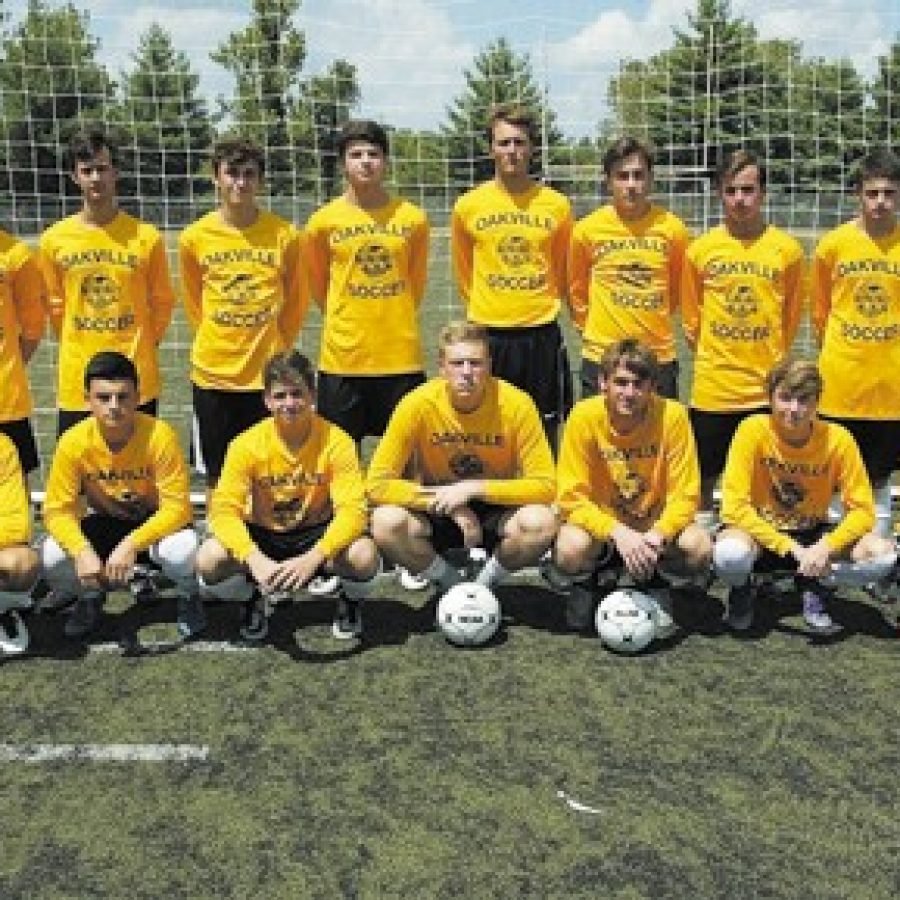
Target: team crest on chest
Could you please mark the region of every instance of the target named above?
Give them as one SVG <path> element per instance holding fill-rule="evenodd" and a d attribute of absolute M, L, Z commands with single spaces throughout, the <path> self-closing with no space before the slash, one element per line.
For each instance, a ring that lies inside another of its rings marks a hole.
<path fill-rule="evenodd" d="M 806 492 L 802 484 L 791 480 L 785 480 L 781 481 L 774 481 L 772 487 L 773 496 L 778 504 L 785 509 L 793 509 L 799 505 L 805 498 Z"/>
<path fill-rule="evenodd" d="M 511 235 L 503 237 L 498 246 L 499 255 L 506 266 L 513 268 L 521 267 L 529 263 L 532 257 L 532 248 L 527 238 L 521 235 Z"/>
<path fill-rule="evenodd" d="M 619 265 L 617 275 L 619 280 L 623 283 L 633 288 L 644 288 L 649 287 L 652 282 L 653 275 L 653 271 L 651 267 L 639 261 L 633 261 Z"/>
<path fill-rule="evenodd" d="M 748 284 L 737 284 L 728 294 L 725 301 L 725 307 L 728 313 L 735 318 L 743 319 L 757 312 L 759 308 L 759 302 L 752 287 Z"/>
<path fill-rule="evenodd" d="M 464 479 L 478 476 L 484 473 L 484 465 L 481 459 L 477 455 L 462 451 L 453 454 L 450 459 L 449 463 L 449 467 L 451 471 L 457 478 Z"/>
<path fill-rule="evenodd" d="M 875 318 L 887 312 L 889 307 L 889 299 L 883 286 L 879 282 L 868 281 L 859 286 L 854 293 L 854 300 L 857 310 L 863 315 L 870 318 Z"/>
<path fill-rule="evenodd" d="M 119 298 L 119 288 L 115 281 L 102 273 L 88 274 L 81 282 L 80 291 L 81 298 L 84 303 L 96 309 L 101 310 L 115 303 Z"/>
<path fill-rule="evenodd" d="M 355 262 L 368 277 L 378 277 L 387 274 L 391 269 L 393 264 L 390 252 L 384 245 L 377 243 L 371 243 L 363 246 L 356 252 Z"/>
<path fill-rule="evenodd" d="M 241 273 L 234 276 L 227 281 L 223 287 L 223 294 L 226 301 L 235 305 L 244 305 L 252 301 L 256 297 L 256 292 L 252 275 L 245 273 Z"/>

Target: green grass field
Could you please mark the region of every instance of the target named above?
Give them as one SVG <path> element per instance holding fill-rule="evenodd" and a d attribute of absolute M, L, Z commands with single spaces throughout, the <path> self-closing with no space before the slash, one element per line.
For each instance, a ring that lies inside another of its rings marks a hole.
<path fill-rule="evenodd" d="M 330 639 L 331 602 L 314 600 L 278 609 L 266 646 L 250 652 L 96 653 L 63 638 L 61 616 L 32 617 L 33 651 L 27 658 L 0 661 L 0 744 L 22 754 L 35 745 L 190 745 L 205 749 L 205 760 L 113 763 L 90 758 L 0 762 L 0 898 L 415 898 L 893 898 L 900 894 L 900 822 L 898 818 L 898 642 L 889 607 L 864 597 L 837 601 L 833 611 L 846 630 L 832 641 L 812 640 L 803 629 L 797 596 L 766 593 L 753 631 L 743 640 L 722 632 L 722 591 L 677 593 L 679 636 L 635 658 L 621 658 L 564 629 L 560 598 L 540 586 L 519 581 L 499 589 L 505 625 L 492 645 L 478 650 L 454 650 L 434 631 L 432 602 L 387 580 L 366 611 L 366 640 L 350 649 Z M 116 594 L 93 645 L 172 637 L 173 600 L 136 608 Z M 428 341 L 453 309 L 443 244 L 438 251 L 423 325 Z M 210 606 L 209 641 L 236 640 L 238 609 Z M 162 408 L 186 427 L 187 380 L 170 377 Z M 172 373 L 187 371 L 183 320 L 164 358 Z M 38 378 L 44 426 L 53 419 L 52 378 Z M 302 342 L 313 353 L 319 336 L 312 326 Z M 36 370 L 49 371 L 48 347 Z"/>

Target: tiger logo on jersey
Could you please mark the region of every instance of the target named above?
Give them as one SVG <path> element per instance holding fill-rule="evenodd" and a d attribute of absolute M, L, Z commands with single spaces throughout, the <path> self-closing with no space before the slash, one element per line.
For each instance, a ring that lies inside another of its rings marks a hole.
<path fill-rule="evenodd" d="M 759 302 L 750 284 L 739 284 L 730 291 L 725 300 L 725 307 L 728 313 L 735 318 L 743 319 L 757 312 L 759 307 Z"/>
<path fill-rule="evenodd" d="M 528 264 L 532 258 L 532 248 L 527 238 L 521 235 L 508 235 L 501 240 L 498 246 L 498 252 L 504 264 L 511 268 L 518 268 Z"/>
<path fill-rule="evenodd" d="M 772 489 L 773 495 L 777 503 L 782 507 L 786 509 L 792 510 L 802 503 L 806 496 L 806 492 L 802 484 L 788 480 L 773 482 Z"/>
<path fill-rule="evenodd" d="M 373 278 L 383 276 L 391 270 L 393 263 L 391 255 L 384 245 L 373 243 L 362 246 L 356 253 L 355 262 L 366 275 Z"/>
<path fill-rule="evenodd" d="M 227 281 L 223 287 L 223 294 L 226 301 L 235 305 L 241 306 L 249 303 L 256 298 L 256 292 L 253 280 L 253 276 L 247 273 L 242 273 L 234 276 Z"/>
<path fill-rule="evenodd" d="M 301 511 L 301 499 L 296 496 L 288 500 L 277 500 L 273 503 L 272 512 L 272 517 L 275 525 L 280 528 L 286 529 L 296 524 L 300 517 Z"/>
<path fill-rule="evenodd" d="M 119 298 L 119 288 L 115 281 L 102 273 L 91 273 L 82 280 L 80 287 L 80 296 L 82 301 L 95 309 L 101 310 L 117 302 Z"/>
<path fill-rule="evenodd" d="M 633 288 L 647 288 L 652 284 L 653 272 L 652 268 L 639 261 L 632 261 L 619 266 L 617 272 L 617 276 L 621 283 Z"/>
<path fill-rule="evenodd" d="M 647 486 L 643 478 L 637 472 L 627 471 L 621 474 L 613 475 L 614 487 L 617 497 L 615 503 L 616 508 L 629 510 L 633 513 L 636 505 L 647 490 Z"/>
<path fill-rule="evenodd" d="M 882 315 L 888 311 L 889 305 L 888 295 L 881 283 L 869 281 L 859 286 L 854 293 L 854 300 L 857 311 L 868 318 L 874 318 Z"/>
<path fill-rule="evenodd" d="M 462 451 L 456 453 L 450 458 L 449 465 L 451 471 L 458 479 L 466 479 L 481 476 L 484 472 L 484 465 L 481 459 L 477 455 Z"/>

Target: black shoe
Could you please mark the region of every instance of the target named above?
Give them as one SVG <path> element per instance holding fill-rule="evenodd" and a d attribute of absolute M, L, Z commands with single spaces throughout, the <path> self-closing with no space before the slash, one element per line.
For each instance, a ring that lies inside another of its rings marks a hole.
<path fill-rule="evenodd" d="M 239 632 L 242 639 L 252 642 L 259 642 L 265 639 L 268 633 L 268 614 L 264 598 L 257 593 L 244 604 L 241 624 Z"/>

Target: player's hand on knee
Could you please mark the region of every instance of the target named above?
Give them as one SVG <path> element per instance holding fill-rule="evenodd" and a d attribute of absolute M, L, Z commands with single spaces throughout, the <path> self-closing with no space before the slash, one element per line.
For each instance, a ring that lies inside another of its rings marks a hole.
<path fill-rule="evenodd" d="M 116 546 L 108 558 L 105 565 L 105 575 L 108 583 L 118 585 L 124 585 L 132 578 L 137 555 L 137 551 L 130 538 L 126 537 Z"/>
<path fill-rule="evenodd" d="M 833 551 L 823 537 L 814 544 L 808 547 L 800 547 L 799 555 L 795 553 L 798 563 L 798 573 L 803 576 L 815 578 L 825 576 L 830 570 L 830 564 Z"/>
<path fill-rule="evenodd" d="M 76 574 L 80 582 L 87 587 L 96 589 L 100 587 L 104 570 L 103 562 L 92 547 L 88 546 L 78 553 L 74 560 Z"/>
<path fill-rule="evenodd" d="M 621 523 L 613 531 L 611 536 L 629 574 L 633 577 L 642 581 L 651 577 L 655 569 L 661 550 L 655 546 L 653 542 L 646 540 L 645 535 Z"/>
<path fill-rule="evenodd" d="M 438 486 L 427 489 L 431 496 L 429 511 L 439 515 L 449 515 L 459 508 L 468 505 L 470 501 L 480 496 L 482 489 L 482 481 L 465 480 L 456 483 Z"/>
<path fill-rule="evenodd" d="M 267 586 L 279 590 L 298 590 L 304 587 L 326 561 L 324 554 L 318 549 L 314 547 L 302 555 L 288 559 L 279 564 L 267 583 Z"/>
<path fill-rule="evenodd" d="M 254 581 L 261 587 L 267 587 L 271 578 L 278 568 L 278 564 L 260 551 L 255 548 L 246 558 L 245 563 Z"/>

